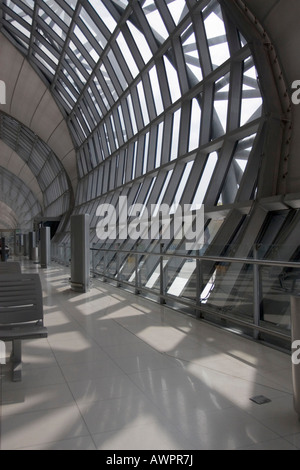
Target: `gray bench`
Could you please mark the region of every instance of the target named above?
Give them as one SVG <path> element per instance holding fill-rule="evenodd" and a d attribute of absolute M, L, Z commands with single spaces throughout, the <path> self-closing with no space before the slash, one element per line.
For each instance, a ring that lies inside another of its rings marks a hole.
<path fill-rule="evenodd" d="M 21 274 L 21 266 L 19 262 L 13 262 L 7 261 L 9 262 L 0 262 L 0 275 L 3 274 L 7 274 L 12 273 Z"/>
<path fill-rule="evenodd" d="M 22 377 L 22 340 L 40 338 L 46 338 L 48 335 L 47 329 L 44 325 L 43 311 L 42 290 L 39 274 L 4 274 L 0 273 L 0 340 L 7 342 L 12 342 L 12 349 L 11 358 L 13 370 L 13 381 L 21 381 Z"/>

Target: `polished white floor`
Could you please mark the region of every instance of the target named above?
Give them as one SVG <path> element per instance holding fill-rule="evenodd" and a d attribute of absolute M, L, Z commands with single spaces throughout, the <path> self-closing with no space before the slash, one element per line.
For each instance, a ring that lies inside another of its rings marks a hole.
<path fill-rule="evenodd" d="M 259 449 L 300 450 L 300 423 L 293 407 L 293 401 L 290 356 L 219 329 L 108 285 L 93 280 L 92 288 L 87 294 L 71 292 L 68 281 L 70 270 L 54 264 L 44 271 L 28 260 L 23 265 L 23 271 L 38 271 L 43 284 L 45 321 L 49 334 L 49 338 L 23 342 L 23 380 L 19 383 L 10 382 L 9 365 L 2 366 L 0 420 L 0 449 L 60 450 L 206 450 Z M 259 406 L 249 398 L 262 395 L 271 401 Z"/>

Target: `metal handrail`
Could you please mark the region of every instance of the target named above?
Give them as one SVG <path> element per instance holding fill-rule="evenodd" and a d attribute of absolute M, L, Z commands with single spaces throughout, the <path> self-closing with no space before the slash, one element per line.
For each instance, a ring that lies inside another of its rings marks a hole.
<path fill-rule="evenodd" d="M 95 277 L 99 276 L 107 281 L 117 283 L 117 286 L 131 288 L 137 294 L 154 295 L 156 300 L 163 304 L 169 302 L 170 307 L 174 301 L 177 305 L 182 305 L 190 308 L 196 317 L 205 319 L 213 317 L 225 320 L 234 325 L 251 330 L 255 339 L 260 339 L 260 334 L 266 334 L 272 337 L 276 337 L 286 342 L 290 342 L 290 334 L 274 327 L 261 323 L 261 302 L 263 298 L 263 291 L 261 281 L 261 268 L 267 267 L 272 268 L 282 268 L 300 269 L 300 262 L 276 260 L 259 259 L 257 255 L 259 246 L 253 246 L 253 257 L 217 256 L 204 254 L 172 252 L 164 249 L 164 244 L 157 240 L 156 251 L 147 251 L 143 249 L 124 249 L 119 246 L 109 247 L 98 246 L 94 244 L 90 249 L 91 255 L 91 272 Z M 204 262 L 216 263 L 237 264 L 253 266 L 253 288 L 252 295 L 253 310 L 251 317 L 233 316 L 227 311 L 215 308 L 203 302 L 201 295 L 202 278 L 201 267 Z M 196 277 L 195 298 L 191 299 L 187 297 L 172 295 L 167 289 L 163 261 L 170 259 L 196 260 L 196 267 L 194 272 Z M 159 284 L 156 289 L 151 288 L 140 281 L 140 258 L 157 256 L 156 267 L 160 269 Z M 119 255 L 132 255 L 133 261 L 132 274 L 135 274 L 135 279 L 131 281 L 120 276 L 120 260 Z M 113 258 L 117 263 L 117 274 L 112 274 L 106 269 L 112 260 L 107 256 L 108 252 L 117 256 Z M 70 245 L 63 243 L 58 248 L 66 250 Z M 97 269 L 97 265 L 100 260 L 104 261 L 104 267 Z M 98 261 L 94 255 L 97 253 L 101 256 Z M 284 293 L 289 294 L 289 290 Z"/>
<path fill-rule="evenodd" d="M 119 253 L 135 255 L 143 256 L 156 255 L 154 256 L 172 257 L 190 259 L 197 259 L 203 261 L 222 262 L 257 265 L 271 267 L 294 268 L 300 268 L 300 262 L 285 261 L 254 259 L 256 258 L 243 258 L 235 257 L 215 256 L 199 255 L 179 254 L 181 253 L 160 252 L 129 250 L 105 248 L 90 248 L 90 251 Z"/>
<path fill-rule="evenodd" d="M 233 317 L 223 311 L 221 312 L 213 309 L 202 303 L 197 301 L 198 292 L 196 294 L 196 302 L 190 301 L 186 298 L 178 297 L 169 293 L 165 293 L 163 276 L 160 274 L 160 291 L 155 293 L 159 298 L 161 303 L 170 300 L 191 307 L 196 311 L 199 318 L 205 313 L 221 318 L 225 319 L 237 325 L 240 325 L 253 330 L 254 339 L 259 339 L 259 334 L 264 333 L 288 341 L 290 340 L 290 335 L 265 326 L 260 326 L 260 303 L 261 299 L 260 284 L 260 271 L 259 267 L 300 268 L 300 262 L 292 261 L 285 261 L 223 256 L 214 256 L 194 254 L 186 254 L 173 252 L 163 251 L 163 244 L 160 244 L 160 251 L 129 250 L 118 248 L 92 247 L 91 252 L 97 252 L 130 255 L 134 256 L 136 261 L 135 271 L 137 273 L 139 257 L 155 255 L 162 260 L 166 258 L 181 258 L 195 260 L 199 266 L 203 262 L 207 261 L 215 263 L 233 263 L 253 265 L 253 314 L 252 323 L 237 317 Z M 115 281 L 120 285 L 135 287 L 135 293 L 145 292 L 153 294 L 153 290 L 148 287 L 139 285 L 137 278 L 135 284 L 127 280 L 116 277 L 104 272 L 100 272 L 96 270 L 95 274 L 99 275 L 107 280 Z M 254 257 L 257 253 L 256 247 L 254 247 Z M 196 272 L 198 276 L 198 268 Z"/>

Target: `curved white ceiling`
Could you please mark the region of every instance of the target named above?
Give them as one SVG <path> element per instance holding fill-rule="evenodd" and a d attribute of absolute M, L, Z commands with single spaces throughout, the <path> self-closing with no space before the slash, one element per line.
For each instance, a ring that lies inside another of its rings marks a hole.
<path fill-rule="evenodd" d="M 0 140 L 0 166 L 4 168 L 17 177 L 29 188 L 30 188 L 36 198 L 39 202 L 42 208 L 43 206 L 43 195 L 41 189 L 37 180 L 28 166 L 19 156 L 16 152 L 9 147 L 3 140 Z"/>
<path fill-rule="evenodd" d="M 9 41 L 6 37 L 0 34 L 0 78 L 6 85 L 6 104 L 0 104 L 0 110 L 11 116 L 29 128 L 52 149 L 61 162 L 72 183 L 73 190 L 76 191 L 77 181 L 76 156 L 74 146 L 65 120 L 48 89 L 28 62 L 21 54 Z"/>
<path fill-rule="evenodd" d="M 78 179 L 75 144 L 72 140 L 67 122 L 51 94 L 51 88 L 38 75 L 28 61 L 2 33 L 0 39 L 0 79 L 6 83 L 7 100 L 5 105 L 0 105 L 0 110 L 11 116 L 29 128 L 50 147 L 62 163 L 72 183 L 75 195 Z M 284 77 L 288 86 L 295 80 L 300 78 L 300 72 L 297 58 L 300 33 L 297 22 L 300 12 L 299 1 L 291 0 L 287 9 L 287 2 L 282 0 L 221 0 L 220 3 L 234 3 L 243 8 L 247 5 L 266 30 L 278 53 L 278 60 L 285 75 Z M 300 137 L 295 131 L 291 138 L 290 153 L 287 157 L 288 173 L 286 179 L 286 192 L 295 192 L 299 189 L 300 177 L 297 150 L 300 144 Z M 110 4 L 116 18 L 119 10 L 125 10 L 126 2 L 118 2 L 114 0 Z M 294 107 L 292 111 L 294 126 L 296 129 L 300 120 L 300 107 Z M 56 53 L 64 52 L 63 34 L 60 39 L 59 46 Z M 33 23 L 30 34 L 39 34 Z M 31 40 L 28 55 L 33 54 L 32 39 Z M 110 41 L 109 30 L 104 41 Z M 281 167 L 280 172 L 281 178 L 286 167 Z M 2 165 L 1 158 L 5 162 L 8 158 L 0 155 L 0 161 Z M 70 10 L 72 5 L 68 4 L 67 10 Z M 16 168 L 21 165 L 15 161 Z M 14 158 L 9 165 L 14 165 Z M 151 43 L 154 48 L 158 46 Z M 60 59 L 56 57 L 59 65 Z M 290 93 L 289 88 L 285 92 Z M 9 31 L 9 21 L 7 26 Z"/>
<path fill-rule="evenodd" d="M 18 223 L 16 214 L 15 213 L 8 205 L 1 201 L 0 202 L 0 212 L 1 216 L 0 225 L 0 231 L 2 230 L 6 230 L 13 229 L 17 228 L 17 223 Z"/>
<path fill-rule="evenodd" d="M 4 168 L 0 166 L 0 199 L 1 203 L 0 210 L 0 228 L 6 228 L 8 227 L 12 229 L 21 228 L 27 230 L 32 229 L 31 221 L 41 214 L 41 205 L 28 185 L 15 175 Z"/>

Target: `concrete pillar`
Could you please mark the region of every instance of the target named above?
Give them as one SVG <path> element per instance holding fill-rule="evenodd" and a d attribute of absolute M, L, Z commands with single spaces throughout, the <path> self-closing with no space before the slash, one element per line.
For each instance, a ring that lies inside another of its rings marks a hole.
<path fill-rule="evenodd" d="M 29 242 L 28 245 L 28 249 L 29 259 L 33 261 L 36 255 L 36 249 L 35 251 L 36 245 L 36 232 L 29 232 L 28 237 Z"/>
<path fill-rule="evenodd" d="M 40 242 L 39 246 L 40 250 L 40 259 L 41 267 L 43 268 L 47 268 L 50 264 L 51 257 L 50 252 L 50 227 L 42 227 L 40 230 Z"/>
<path fill-rule="evenodd" d="M 299 357 L 300 339 L 300 296 L 291 296 L 291 326 L 292 358 L 292 370 L 293 392 L 294 408 L 297 413 L 300 421 L 300 361 Z"/>
<path fill-rule="evenodd" d="M 90 219 L 88 214 L 80 214 L 71 216 L 71 275 L 70 284 L 73 291 L 86 292 L 89 290 L 90 282 L 90 258 L 89 235 L 89 225 Z"/>
<path fill-rule="evenodd" d="M 1 237 L 1 261 L 6 261 L 6 257 L 5 242 L 5 237 Z"/>
<path fill-rule="evenodd" d="M 24 256 L 28 256 L 29 254 L 28 248 L 29 240 L 29 236 L 28 234 L 24 234 L 23 237 L 23 254 Z"/>

